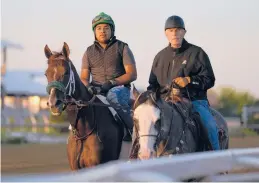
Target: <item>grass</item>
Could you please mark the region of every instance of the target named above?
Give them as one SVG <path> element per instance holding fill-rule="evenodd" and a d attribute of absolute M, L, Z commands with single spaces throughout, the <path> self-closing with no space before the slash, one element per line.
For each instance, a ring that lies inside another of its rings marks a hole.
<path fill-rule="evenodd" d="M 259 134 L 257 134 L 254 130 L 247 128 L 237 128 L 233 129 L 230 129 L 229 132 L 229 136 L 234 137 L 245 137 L 243 136 L 250 137 L 254 137 L 259 136 Z"/>
<path fill-rule="evenodd" d="M 26 141 L 24 137 L 12 137 L 7 134 L 10 132 L 23 132 L 27 133 L 28 132 L 32 132 L 32 128 L 26 127 L 22 128 L 15 128 L 9 129 L 5 128 L 1 128 L 1 143 L 14 144 L 16 144 L 25 143 Z M 46 133 L 44 130 L 44 128 L 37 128 L 37 133 L 41 134 L 45 134 L 49 136 L 66 136 L 69 134 L 67 133 L 61 133 L 57 130 L 54 128 L 50 127 L 49 133 Z"/>
<path fill-rule="evenodd" d="M 254 131 L 252 129 L 244 128 L 243 130 L 242 128 L 242 133 L 246 136 L 258 136 L 258 134 Z"/>

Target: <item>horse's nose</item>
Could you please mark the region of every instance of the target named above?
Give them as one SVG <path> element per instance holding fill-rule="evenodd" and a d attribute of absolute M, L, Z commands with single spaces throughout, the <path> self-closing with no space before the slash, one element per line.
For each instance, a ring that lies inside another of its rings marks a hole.
<path fill-rule="evenodd" d="M 142 160 L 146 160 L 154 157 L 155 153 L 154 152 L 149 150 L 150 149 L 144 149 L 146 150 L 142 150 L 139 155 L 139 158 Z"/>
<path fill-rule="evenodd" d="M 62 104 L 62 101 L 60 100 L 56 100 L 56 103 L 55 104 L 48 102 L 47 101 L 47 106 L 51 108 L 55 108 L 53 107 L 58 106 Z"/>
<path fill-rule="evenodd" d="M 54 104 L 50 104 L 48 101 L 48 107 L 53 108 L 56 106 Z"/>

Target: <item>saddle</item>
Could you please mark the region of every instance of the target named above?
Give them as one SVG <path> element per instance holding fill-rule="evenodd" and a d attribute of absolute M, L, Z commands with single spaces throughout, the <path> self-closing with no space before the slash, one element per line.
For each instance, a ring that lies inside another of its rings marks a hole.
<path fill-rule="evenodd" d="M 157 101 L 157 106 L 160 108 L 161 112 L 161 123 L 160 140 L 167 140 L 168 137 L 172 137 L 170 140 L 171 147 L 176 147 L 180 140 L 181 140 L 181 136 L 178 134 L 182 134 L 186 127 L 190 129 L 194 137 L 196 142 L 199 143 L 201 142 L 199 138 L 200 138 L 200 123 L 202 122 L 196 123 L 196 121 L 199 121 L 198 115 L 194 120 L 193 115 L 192 105 L 189 100 L 185 99 L 178 100 L 179 98 L 175 101 L 169 101 L 161 100 Z M 183 119 L 185 124 L 181 123 Z"/>
<path fill-rule="evenodd" d="M 208 135 L 208 131 L 206 127 L 202 122 L 199 113 L 193 111 L 193 107 L 191 101 L 185 98 L 177 97 L 179 96 L 174 96 L 174 100 L 172 101 L 167 101 L 172 107 L 174 106 L 187 124 L 193 135 L 198 145 L 198 151 L 205 151 L 212 150 L 212 146 L 209 139 Z M 225 133 L 223 128 L 220 128 L 217 124 L 218 131 L 219 143 L 225 137 Z M 211 113 L 214 115 L 216 114 Z M 167 115 L 169 114 L 164 114 Z"/>
<path fill-rule="evenodd" d="M 108 107 L 108 108 L 114 119 L 119 125 L 123 125 L 124 129 L 127 130 L 127 128 L 125 124 L 125 123 L 116 110 L 112 107 Z M 109 105 L 111 104 L 107 101 L 105 96 L 101 95 L 96 95 L 97 97 L 103 104 Z M 73 130 L 71 124 L 70 124 L 68 128 L 71 132 Z M 124 136 L 126 134 L 125 130 L 124 132 Z M 75 118 L 74 115 L 73 118 Z"/>
<path fill-rule="evenodd" d="M 157 141 L 158 142 L 157 153 L 161 155 L 165 155 L 167 153 L 176 153 L 172 151 L 174 151 L 179 144 L 181 144 L 181 137 L 184 131 L 188 128 L 193 135 L 193 136 L 198 146 L 197 152 L 202 151 L 212 150 L 210 142 L 208 138 L 208 133 L 206 128 L 201 121 L 199 113 L 193 111 L 193 107 L 191 101 L 185 98 L 178 97 L 177 100 L 171 101 L 165 101 L 164 99 L 160 98 L 154 101 L 155 105 L 161 110 L 160 117 L 160 130 L 159 135 Z M 132 147 L 130 155 L 130 159 L 136 159 L 138 151 L 139 146 L 137 140 L 135 140 Z M 219 128 L 219 139 L 225 139 L 221 137 L 223 137 L 225 133 L 223 129 Z M 161 147 L 160 149 L 159 145 L 162 141 Z M 166 144 L 170 144 L 167 148 Z"/>

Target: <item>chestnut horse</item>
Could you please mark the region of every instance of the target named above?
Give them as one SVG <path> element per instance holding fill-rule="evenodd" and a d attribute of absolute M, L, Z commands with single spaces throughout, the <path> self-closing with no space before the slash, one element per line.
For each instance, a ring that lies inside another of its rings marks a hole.
<path fill-rule="evenodd" d="M 72 129 L 68 138 L 67 147 L 67 151 L 69 163 L 72 170 L 76 170 L 85 167 L 90 167 L 113 160 L 117 160 L 119 157 L 121 149 L 123 136 L 123 126 L 116 122 L 108 107 L 104 104 L 94 95 L 88 91 L 87 87 L 82 83 L 78 74 L 72 62 L 69 57 L 70 51 L 68 46 L 65 42 L 61 52 L 52 52 L 46 44 L 44 51 L 47 58 L 48 67 L 45 73 L 48 82 L 47 91 L 49 94 L 48 105 L 52 115 L 60 115 L 63 111 L 67 111 L 68 119 L 72 127 Z"/>

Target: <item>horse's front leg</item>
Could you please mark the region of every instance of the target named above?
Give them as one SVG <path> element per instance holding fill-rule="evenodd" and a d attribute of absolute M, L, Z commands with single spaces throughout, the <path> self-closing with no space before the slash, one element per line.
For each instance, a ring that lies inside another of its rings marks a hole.
<path fill-rule="evenodd" d="M 69 163 L 71 170 L 77 170 L 79 169 L 77 161 L 77 142 L 73 135 L 74 134 L 70 131 L 67 141 L 67 154 Z"/>
<path fill-rule="evenodd" d="M 83 162 L 85 167 L 90 167 L 95 166 L 101 163 L 101 156 L 103 148 L 102 144 L 99 139 L 97 135 L 96 134 L 92 134 L 84 141 L 83 146 L 83 150 L 81 156 Z"/>

